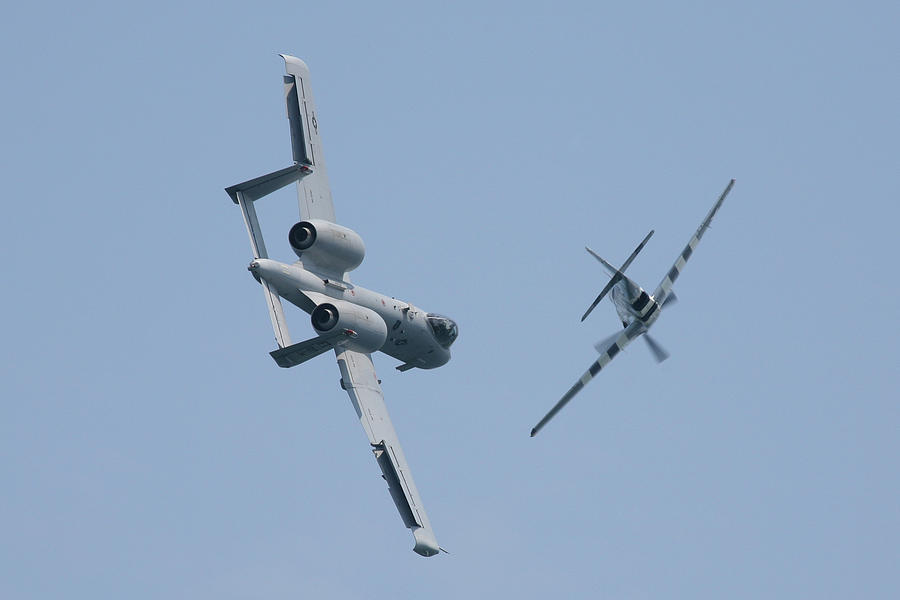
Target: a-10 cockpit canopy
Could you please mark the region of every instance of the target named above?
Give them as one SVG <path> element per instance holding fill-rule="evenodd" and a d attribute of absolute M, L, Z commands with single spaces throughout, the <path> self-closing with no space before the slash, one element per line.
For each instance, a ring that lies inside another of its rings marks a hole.
<path fill-rule="evenodd" d="M 444 348 L 449 348 L 457 338 L 458 334 L 458 328 L 456 323 L 450 318 L 434 313 L 427 313 L 426 319 L 437 342 Z"/>

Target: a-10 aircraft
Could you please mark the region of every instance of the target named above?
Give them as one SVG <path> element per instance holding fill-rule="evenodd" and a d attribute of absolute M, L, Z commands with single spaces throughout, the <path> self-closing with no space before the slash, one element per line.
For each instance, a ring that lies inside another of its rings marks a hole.
<path fill-rule="evenodd" d="M 415 540 L 414 551 L 423 556 L 434 556 L 440 549 L 388 413 L 370 354 L 380 351 L 401 361 L 398 370 L 437 368 L 450 360 L 450 348 L 459 333 L 456 323 L 447 317 L 424 311 L 414 305 L 352 284 L 348 275 L 364 259 L 365 249 L 359 234 L 336 223 L 307 65 L 296 57 L 281 55 L 285 62 L 284 88 L 294 165 L 225 189 L 228 195 L 240 206 L 250 239 L 254 259 L 247 268 L 262 286 L 279 349 L 270 353 L 280 367 L 292 367 L 333 349 L 341 375 L 340 386 L 348 393 L 404 524 L 411 529 Z M 288 239 L 299 260 L 291 264 L 268 258 L 253 202 L 296 181 L 298 185 L 300 221 L 289 230 Z M 310 314 L 315 337 L 293 344 L 287 329 L 281 297 Z"/>
<path fill-rule="evenodd" d="M 648 334 L 648 330 L 659 317 L 664 307 L 669 306 L 676 300 L 672 287 L 717 212 L 735 183 L 733 178 L 722 193 L 672 267 L 651 295 L 626 276 L 624 272 L 654 233 L 652 230 L 641 242 L 621 267 L 617 269 L 590 249 L 585 249 L 606 267 L 612 277 L 581 318 L 582 322 L 609 292 L 624 330 L 594 345 L 600 355 L 580 378 L 539 422 L 531 431 L 532 438 L 604 367 L 622 350 L 638 337 L 642 336 L 659 363 L 668 358 L 668 353 Z"/>

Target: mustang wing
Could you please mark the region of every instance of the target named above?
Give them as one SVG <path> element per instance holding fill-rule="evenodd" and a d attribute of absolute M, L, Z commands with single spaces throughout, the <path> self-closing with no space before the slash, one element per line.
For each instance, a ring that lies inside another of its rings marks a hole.
<path fill-rule="evenodd" d="M 298 183 L 298 196 L 301 220 L 319 219 L 335 222 L 335 218 L 331 192 L 319 134 L 317 116 L 310 83 L 310 73 L 306 64 L 298 58 L 282 54 L 285 64 L 287 74 L 284 78 L 284 85 L 287 114 L 289 120 L 293 159 L 296 163 L 306 165 L 312 169 L 312 174 Z"/>
<path fill-rule="evenodd" d="M 639 320 L 635 319 L 600 355 L 597 359 L 581 377 L 531 431 L 531 437 L 535 436 L 586 384 L 622 350 L 634 339 L 646 331 L 643 325 Z"/>
<path fill-rule="evenodd" d="M 663 304 L 673 285 L 705 232 L 708 228 L 713 218 L 735 183 L 735 179 L 732 179 L 720 196 L 715 204 L 688 243 L 670 270 L 653 293 L 653 296 L 658 303 Z"/>
<path fill-rule="evenodd" d="M 389 416 L 377 376 L 370 355 L 338 347 L 335 351 L 342 377 L 341 384 L 348 393 L 368 437 L 379 466 L 388 485 L 390 493 L 406 526 L 412 530 L 415 540 L 414 551 L 423 556 L 434 556 L 440 550 Z"/>

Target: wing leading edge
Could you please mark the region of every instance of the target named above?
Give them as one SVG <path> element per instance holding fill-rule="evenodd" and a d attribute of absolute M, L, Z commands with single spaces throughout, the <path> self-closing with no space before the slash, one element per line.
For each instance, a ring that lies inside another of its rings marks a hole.
<path fill-rule="evenodd" d="M 387 410 L 379 382 L 370 355 L 338 347 L 335 351 L 342 377 L 341 384 L 348 394 L 371 444 L 375 457 L 405 526 L 411 529 L 415 540 L 414 551 L 423 556 L 433 556 L 441 550 L 437 542 Z"/>
<path fill-rule="evenodd" d="M 632 341 L 646 331 L 643 324 L 639 320 L 635 319 L 600 355 L 581 377 L 564 395 L 531 431 L 531 437 L 535 436 L 567 403 L 621 351 L 625 349 Z"/>

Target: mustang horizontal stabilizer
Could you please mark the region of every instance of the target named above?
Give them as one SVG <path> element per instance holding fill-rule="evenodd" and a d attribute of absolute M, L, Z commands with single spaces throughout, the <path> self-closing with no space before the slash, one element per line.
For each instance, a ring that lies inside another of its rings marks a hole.
<path fill-rule="evenodd" d="M 629 345 L 631 341 L 646 331 L 643 325 L 639 320 L 635 320 L 602 352 L 598 358 L 581 377 L 531 431 L 532 438 L 605 366 L 622 350 Z"/>
<path fill-rule="evenodd" d="M 703 221 L 670 270 L 654 292 L 653 297 L 659 302 L 664 303 L 669 292 L 705 232 L 708 228 L 713 218 L 721 206 L 736 181 L 732 178 L 729 183 Z"/>
<path fill-rule="evenodd" d="M 585 248 L 588 252 L 603 264 L 611 272 L 612 277 L 581 318 L 583 322 L 592 311 L 612 288 L 619 281 L 624 279 L 629 285 L 635 285 L 628 278 L 624 276 L 624 272 L 654 233 L 652 229 L 623 264 L 621 268 L 617 269 L 607 262 L 588 247 Z"/>

